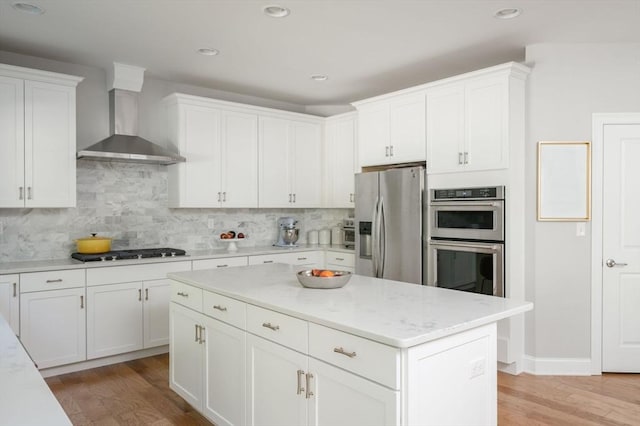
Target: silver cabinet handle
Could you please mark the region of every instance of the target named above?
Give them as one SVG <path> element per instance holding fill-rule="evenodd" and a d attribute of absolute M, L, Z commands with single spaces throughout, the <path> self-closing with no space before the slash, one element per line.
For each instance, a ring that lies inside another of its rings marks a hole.
<path fill-rule="evenodd" d="M 63 279 L 54 279 L 50 280 L 46 280 L 46 283 L 56 283 L 63 282 Z"/>
<path fill-rule="evenodd" d="M 464 164 L 468 164 L 468 159 L 469 155 L 468 152 L 464 152 Z"/>
<path fill-rule="evenodd" d="M 297 395 L 299 395 L 306 391 L 304 387 L 302 387 L 302 376 L 304 376 L 305 372 L 302 370 L 297 370 Z"/>
<path fill-rule="evenodd" d="M 14 282 L 13 285 L 13 296 L 14 298 L 17 297 L 17 283 Z"/>
<path fill-rule="evenodd" d="M 607 267 L 611 268 L 617 266 L 626 266 L 629 264 L 625 263 L 619 263 L 617 262 L 613 259 L 607 259 L 605 263 Z"/>
<path fill-rule="evenodd" d="M 177 294 L 178 296 L 187 297 L 187 299 L 189 295 L 187 294 L 189 293 L 179 292 Z"/>
<path fill-rule="evenodd" d="M 199 340 L 199 327 L 201 327 L 197 324 L 195 324 L 195 340 L 193 341 L 198 342 Z"/>
<path fill-rule="evenodd" d="M 218 198 L 217 201 L 220 202 L 221 202 L 221 192 L 216 193 L 218 194 Z"/>
<path fill-rule="evenodd" d="M 292 194 L 291 193 L 287 194 L 289 195 L 289 203 L 293 202 L 292 201 Z"/>
<path fill-rule="evenodd" d="M 223 264 L 221 265 L 216 265 L 217 268 L 228 267 L 228 264 Z"/>
<path fill-rule="evenodd" d="M 80 308 L 83 309 L 84 307 L 84 297 L 82 294 L 80 297 Z"/>
<path fill-rule="evenodd" d="M 300 261 L 301 260 L 307 260 L 307 257 L 299 257 L 296 259 Z"/>
<path fill-rule="evenodd" d="M 226 192 L 221 193 L 223 194 L 223 198 L 222 201 L 225 202 L 226 202 Z"/>
<path fill-rule="evenodd" d="M 139 297 L 138 296 L 138 301 L 142 301 L 142 290 L 140 289 L 138 289 Z"/>
<path fill-rule="evenodd" d="M 355 194 L 351 193 L 349 195 L 349 202 L 353 202 L 353 195 Z"/>
<path fill-rule="evenodd" d="M 273 325 L 269 322 L 261 324 L 263 327 L 268 328 L 274 331 L 280 330 L 278 329 L 281 328 L 277 325 Z"/>
<path fill-rule="evenodd" d="M 19 200 L 24 200 L 24 188 L 25 187 L 21 186 L 19 188 Z"/>
<path fill-rule="evenodd" d="M 306 391 L 305 398 L 308 399 L 315 394 L 311 391 L 311 379 L 313 379 L 313 374 L 309 373 L 307 373 L 306 376 Z"/>
<path fill-rule="evenodd" d="M 205 342 L 205 339 L 203 337 L 203 332 L 206 330 L 205 327 L 201 326 L 199 326 L 200 332 L 199 343 L 201 344 Z"/>
<path fill-rule="evenodd" d="M 344 258 L 335 257 L 337 258 L 334 258 L 338 261 L 344 261 Z"/>
<path fill-rule="evenodd" d="M 223 312 L 227 311 L 227 308 L 225 307 L 223 307 L 219 305 L 215 305 L 214 304 L 213 309 L 215 309 L 219 310 Z"/>
<path fill-rule="evenodd" d="M 273 263 L 273 260 L 265 260 L 264 259 L 263 264 L 266 264 Z"/>
<path fill-rule="evenodd" d="M 389 146 L 386 146 L 385 149 L 385 157 L 389 157 Z"/>
<path fill-rule="evenodd" d="M 149 299 L 149 289 L 147 289 L 149 288 L 145 289 L 145 300 L 148 301 Z"/>
<path fill-rule="evenodd" d="M 393 149 L 394 148 L 392 144 L 390 147 L 390 156 L 394 156 Z"/>
<path fill-rule="evenodd" d="M 33 199 L 32 194 L 32 189 L 29 185 L 29 187 L 27 187 L 27 199 L 29 200 Z"/>
<path fill-rule="evenodd" d="M 332 350 L 336 353 L 338 353 L 346 356 L 350 358 L 352 358 L 356 357 L 356 352 L 347 352 L 341 347 L 337 347 Z"/>
<path fill-rule="evenodd" d="M 462 152 L 458 152 L 458 164 L 461 165 L 463 164 L 463 158 L 462 160 L 463 154 Z"/>
<path fill-rule="evenodd" d="M 297 194 L 293 193 L 293 203 L 296 203 L 296 195 Z"/>

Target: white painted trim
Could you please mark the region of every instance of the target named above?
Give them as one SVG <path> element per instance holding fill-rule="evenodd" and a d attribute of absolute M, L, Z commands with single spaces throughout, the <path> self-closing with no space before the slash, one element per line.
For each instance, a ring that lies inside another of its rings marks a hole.
<path fill-rule="evenodd" d="M 0 64 L 0 75 L 16 78 L 24 79 L 74 87 L 76 87 L 78 83 L 84 80 L 84 77 L 70 75 L 53 72 L 34 69 L 4 64 Z"/>
<path fill-rule="evenodd" d="M 603 188 L 603 158 L 604 126 L 608 124 L 625 124 L 640 123 L 640 113 L 594 113 L 592 117 L 592 200 L 591 265 L 591 364 L 590 373 L 599 376 L 602 372 L 602 268 L 603 252 L 602 254 L 603 216 L 602 196 Z"/>
<path fill-rule="evenodd" d="M 44 377 L 49 377 L 104 366 L 157 355 L 169 352 L 169 346 L 166 345 L 161 346 L 123 354 L 116 355 L 82 362 L 44 369 L 40 370 L 40 374 Z"/>
<path fill-rule="evenodd" d="M 537 358 L 526 355 L 524 358 L 524 372 L 536 375 L 567 375 L 588 376 L 592 374 L 591 371 L 592 360 L 588 358 Z"/>

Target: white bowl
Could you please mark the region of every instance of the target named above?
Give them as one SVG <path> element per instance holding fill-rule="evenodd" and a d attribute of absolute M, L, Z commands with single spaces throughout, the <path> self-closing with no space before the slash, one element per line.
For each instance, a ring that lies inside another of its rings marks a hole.
<path fill-rule="evenodd" d="M 296 274 L 298 281 L 305 287 L 319 289 L 331 289 L 344 287 L 349 280 L 352 274 L 347 271 L 341 271 L 331 270 L 335 275 L 332 277 L 317 277 L 312 275 L 312 270 L 303 270 Z"/>

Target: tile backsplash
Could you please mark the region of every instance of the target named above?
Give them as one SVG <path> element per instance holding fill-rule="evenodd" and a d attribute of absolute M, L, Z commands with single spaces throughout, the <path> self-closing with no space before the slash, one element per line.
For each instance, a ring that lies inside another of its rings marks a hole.
<path fill-rule="evenodd" d="M 66 209 L 0 209 L 0 262 L 28 260 L 66 259 L 75 249 L 74 239 L 95 233 L 113 238 L 112 249 L 156 247 L 171 247 L 184 249 L 188 251 L 224 248 L 218 240 L 220 233 L 230 230 L 244 232 L 249 238 L 239 246 L 257 246 L 273 244 L 277 237 L 276 222 L 280 216 L 293 216 L 299 220 L 300 242 L 305 242 L 307 230 L 329 228 L 338 223 L 352 211 L 348 209 L 171 209 L 167 207 L 167 168 L 163 166 L 125 163 L 78 160 L 77 165 L 77 207 Z M 214 223 L 214 230 L 207 227 L 210 218 Z"/>

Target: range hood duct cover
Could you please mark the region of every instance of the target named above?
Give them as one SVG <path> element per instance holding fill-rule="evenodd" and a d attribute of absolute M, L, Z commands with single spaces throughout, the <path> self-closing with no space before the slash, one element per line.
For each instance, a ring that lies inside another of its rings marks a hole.
<path fill-rule="evenodd" d="M 129 90 L 113 89 L 109 93 L 110 136 L 97 143 L 77 152 L 77 158 L 81 159 L 143 163 L 151 164 L 168 165 L 186 161 L 185 158 L 145 139 L 137 136 L 138 128 L 138 104 L 137 93 Z"/>

